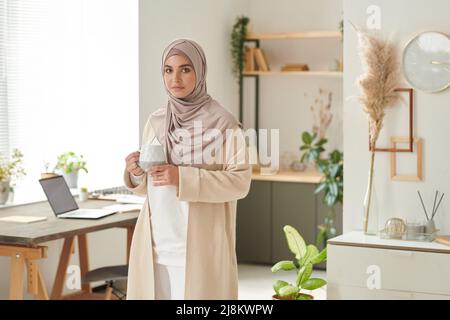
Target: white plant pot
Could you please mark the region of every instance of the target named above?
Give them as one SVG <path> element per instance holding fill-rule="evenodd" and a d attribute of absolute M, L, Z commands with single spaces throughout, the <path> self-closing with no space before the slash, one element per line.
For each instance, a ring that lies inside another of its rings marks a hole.
<path fill-rule="evenodd" d="M 10 182 L 9 180 L 7 181 L 1 181 L 0 184 L 0 205 L 1 205 L 5 204 L 8 200 L 10 191 Z"/>
<path fill-rule="evenodd" d="M 63 176 L 67 183 L 69 188 L 77 188 L 78 178 L 78 170 L 75 170 L 70 173 L 71 174 L 62 173 Z"/>

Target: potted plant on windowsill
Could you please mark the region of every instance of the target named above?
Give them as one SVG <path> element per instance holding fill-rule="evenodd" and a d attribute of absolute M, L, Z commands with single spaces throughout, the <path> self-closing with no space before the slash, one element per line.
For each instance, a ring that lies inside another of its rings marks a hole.
<path fill-rule="evenodd" d="M 22 176 L 26 174 L 22 166 L 23 155 L 19 149 L 14 149 L 12 154 L 11 159 L 6 158 L 0 154 L 0 205 L 5 204 L 10 196 L 10 192 L 14 192 L 14 181 Z"/>
<path fill-rule="evenodd" d="M 294 261 L 281 261 L 275 264 L 271 269 L 272 272 L 276 272 L 280 270 L 289 271 L 294 269 L 297 275 L 295 284 L 291 284 L 285 281 L 279 280 L 273 285 L 276 294 L 272 296 L 272 300 L 313 300 L 314 296 L 301 292 L 302 289 L 307 290 L 314 290 L 322 287 L 327 283 L 325 280 L 318 278 L 310 278 L 313 270 L 313 265 L 320 263 L 326 260 L 327 255 L 326 248 L 320 252 L 318 250 L 314 245 L 307 245 L 296 229 L 288 225 L 283 228 L 290 251 L 295 255 Z"/>
<path fill-rule="evenodd" d="M 78 156 L 73 152 L 67 152 L 62 154 L 57 157 L 57 163 L 55 169 L 59 171 L 63 176 L 67 183 L 70 188 L 77 188 L 78 180 L 78 171 L 82 170 L 88 173 L 86 165 L 86 161 L 84 160 L 83 155 Z"/>

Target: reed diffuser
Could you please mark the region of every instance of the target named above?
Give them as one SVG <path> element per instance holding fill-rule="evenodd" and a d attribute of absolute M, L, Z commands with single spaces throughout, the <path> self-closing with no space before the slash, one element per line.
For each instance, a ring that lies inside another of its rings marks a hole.
<path fill-rule="evenodd" d="M 419 190 L 418 192 L 419 198 L 422 205 L 423 210 L 427 220 L 427 223 L 425 227 L 425 233 L 430 234 L 434 233 L 436 232 L 436 228 L 434 218 L 439 208 L 443 198 L 445 194 L 443 192 L 439 199 L 438 203 L 437 200 L 439 197 L 439 192 L 440 191 L 436 190 L 432 209 L 431 214 L 428 214 L 422 197 Z"/>

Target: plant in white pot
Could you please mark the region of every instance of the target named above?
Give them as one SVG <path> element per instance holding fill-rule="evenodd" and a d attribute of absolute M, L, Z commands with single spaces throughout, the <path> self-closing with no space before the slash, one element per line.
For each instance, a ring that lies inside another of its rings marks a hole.
<path fill-rule="evenodd" d="M 14 187 L 15 180 L 19 179 L 21 176 L 26 175 L 25 171 L 22 166 L 23 156 L 19 149 L 14 149 L 11 158 L 5 157 L 0 153 L 0 204 L 4 204 L 7 202 L 10 195 L 10 192 L 14 192 L 13 185 Z"/>
<path fill-rule="evenodd" d="M 73 152 L 65 152 L 57 157 L 57 163 L 55 169 L 59 171 L 63 176 L 67 183 L 70 188 L 77 188 L 78 180 L 78 171 L 82 170 L 88 173 L 86 165 L 86 161 L 84 160 L 83 155 L 77 155 Z"/>

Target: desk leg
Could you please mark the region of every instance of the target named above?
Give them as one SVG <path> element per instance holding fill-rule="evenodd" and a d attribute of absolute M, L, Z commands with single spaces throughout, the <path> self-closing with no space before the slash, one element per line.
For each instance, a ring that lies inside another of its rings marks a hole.
<path fill-rule="evenodd" d="M 9 296 L 11 300 L 22 300 L 23 298 L 24 269 L 25 260 L 22 254 L 18 253 L 14 256 L 11 256 L 11 260 L 10 283 L 10 291 Z"/>
<path fill-rule="evenodd" d="M 11 258 L 10 284 L 9 297 L 14 300 L 23 299 L 24 271 L 25 264 L 27 267 L 27 276 L 28 292 L 37 295 L 39 291 L 39 287 L 37 282 L 38 278 L 38 269 L 37 260 L 42 259 L 47 257 L 47 247 L 29 247 L 14 245 L 0 245 L 0 256 L 5 256 Z M 42 294 L 46 293 L 44 285 L 41 289 Z"/>
<path fill-rule="evenodd" d="M 43 277 L 40 270 L 38 269 L 37 273 L 38 279 L 38 289 L 36 297 L 40 300 L 49 300 L 49 298 L 45 285 Z"/>
<path fill-rule="evenodd" d="M 60 299 L 62 296 L 67 268 L 70 260 L 71 254 L 71 250 L 74 240 L 73 236 L 65 239 L 64 242 L 62 251 L 60 257 L 57 271 L 52 292 L 51 299 Z"/>
<path fill-rule="evenodd" d="M 89 271 L 89 261 L 88 254 L 87 235 L 85 234 L 81 235 L 78 235 L 79 256 L 80 264 L 80 269 L 81 277 L 83 278 L 85 274 Z M 89 283 L 84 283 L 86 284 L 82 284 L 82 291 L 86 292 L 87 293 L 91 293 L 92 291 Z"/>

